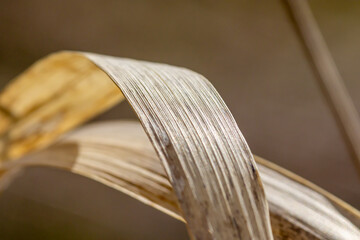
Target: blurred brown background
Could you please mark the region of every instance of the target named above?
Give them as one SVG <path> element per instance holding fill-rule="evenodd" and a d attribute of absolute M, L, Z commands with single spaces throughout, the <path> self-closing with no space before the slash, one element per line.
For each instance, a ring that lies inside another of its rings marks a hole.
<path fill-rule="evenodd" d="M 281 1 L 200 1 L 128 0 L 110 1 L 90 0 L 86 1 L 76 0 L 49 1 L 43 0 L 0 1 L 0 83 L 1 87 L 36 60 L 52 52 L 65 49 L 87 51 L 118 56 L 166 63 L 186 67 L 205 75 L 215 86 L 228 104 L 253 152 L 310 180 L 360 209 L 360 184 L 343 141 L 324 99 L 292 25 Z M 90 180 L 52 169 L 33 168 L 25 171 L 0 198 L 0 239 L 187 239 L 186 230 L 183 224 L 124 195 Z M 344 1 L 310 0 L 312 9 L 348 88 L 357 107 L 360 108 L 360 27 L 360 1 Z M 94 120 L 134 118 L 130 108 L 125 104 L 121 104 Z"/>

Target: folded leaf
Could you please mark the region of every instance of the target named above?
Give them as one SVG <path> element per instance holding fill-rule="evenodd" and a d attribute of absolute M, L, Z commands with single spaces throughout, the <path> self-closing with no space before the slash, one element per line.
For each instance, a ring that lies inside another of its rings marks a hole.
<path fill-rule="evenodd" d="M 127 194 L 180 220 L 184 220 L 169 182 L 161 163 L 140 124 L 136 122 L 124 121 L 114 121 L 91 124 L 68 135 L 58 143 L 47 149 L 27 156 L 17 161 L 5 164 L 3 171 L 17 169 L 28 166 L 44 166 L 55 167 L 79 174 L 100 182 Z M 264 185 L 265 192 L 269 203 L 272 228 L 275 239 L 321 239 L 336 240 L 358 239 L 360 235 L 360 213 L 345 203 L 316 186 L 297 176 L 265 160 L 255 156 Z M 0 182 L 4 184 L 8 182 L 5 177 Z M 13 175 L 9 174 L 8 178 Z"/>
<path fill-rule="evenodd" d="M 272 239 L 268 208 L 261 182 L 251 153 L 230 112 L 215 89 L 203 76 L 186 69 L 160 64 L 110 57 L 87 53 L 73 53 L 67 52 L 52 55 L 36 64 L 11 84 L 0 96 L 0 110 L 5 120 L 0 122 L 3 127 L 1 139 L 4 159 L 14 159 L 32 150 L 44 147 L 63 133 L 110 106 L 123 97 L 103 72 L 105 72 L 119 88 L 138 116 L 160 159 L 176 195 L 177 199 L 191 236 L 196 239 Z"/>

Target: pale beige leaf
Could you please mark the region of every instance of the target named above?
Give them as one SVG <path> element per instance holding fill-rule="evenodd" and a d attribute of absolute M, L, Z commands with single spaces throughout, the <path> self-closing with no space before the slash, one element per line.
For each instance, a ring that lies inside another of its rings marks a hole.
<path fill-rule="evenodd" d="M 0 96 L 0 110 L 5 120 L 1 120 L 0 126 L 4 126 L 1 138 L 4 159 L 13 159 L 35 149 L 45 146 L 61 134 L 115 103 L 122 96 L 102 71 L 106 73 L 120 89 L 137 114 L 163 165 L 174 190 L 191 235 L 195 239 L 272 239 L 268 208 L 260 179 L 251 153 L 230 112 L 212 85 L 202 76 L 189 70 L 165 65 L 104 56 L 86 53 L 74 53 L 66 52 L 52 55 L 36 64 L 9 86 Z M 98 65 L 98 70 L 91 61 Z"/>
<path fill-rule="evenodd" d="M 170 215 L 178 219 L 183 220 L 170 184 L 158 158 L 139 123 L 124 121 L 91 124 L 67 136 L 54 146 L 11 163 L 6 164 L 2 169 L 5 171 L 27 166 L 48 166 L 62 168 L 98 181 L 125 193 Z M 266 194 L 270 207 L 272 227 L 275 239 L 360 239 L 360 216 L 359 212 L 330 194 L 299 177 L 281 168 L 258 157 L 255 157 L 260 171 L 260 176 L 263 181 Z M 6 177 L 0 183 L 7 184 Z"/>

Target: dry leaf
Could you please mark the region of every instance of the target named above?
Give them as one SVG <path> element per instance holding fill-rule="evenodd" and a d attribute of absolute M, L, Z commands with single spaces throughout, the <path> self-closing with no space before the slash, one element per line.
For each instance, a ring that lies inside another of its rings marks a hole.
<path fill-rule="evenodd" d="M 178 219 L 183 220 L 180 209 L 177 204 L 176 199 L 161 163 L 148 139 L 139 123 L 126 121 L 106 122 L 89 125 L 72 133 L 50 148 L 27 156 L 19 160 L 5 165 L 3 170 L 10 170 L 30 166 L 47 166 L 61 168 L 88 177 L 125 193 Z M 272 228 L 275 239 L 359 239 L 360 216 L 359 212 L 330 194 L 295 175 L 259 157 L 255 157 L 260 171 L 260 176 L 264 184 L 265 191 L 270 208 Z M 13 175 L 9 174 L 8 178 Z"/>
<path fill-rule="evenodd" d="M 1 167 L 3 174 L 1 185 L 3 189 L 22 167 L 30 165 L 42 165 L 58 167 L 83 175 L 126 193 L 175 217 L 186 221 L 191 236 L 195 239 L 272 239 L 272 231 L 276 239 L 359 239 L 359 212 L 323 190 L 264 160 L 257 158 L 267 197 L 266 201 L 259 175 L 251 153 L 234 120 L 226 106 L 216 91 L 204 77 L 186 69 L 165 65 L 84 53 L 63 52 L 55 54 L 40 61 L 16 79 L 0 95 L 0 128 L 3 163 Z M 16 160 L 15 159 L 34 150 L 44 148 L 62 134 L 116 103 L 125 97 L 134 109 L 152 144 L 148 140 L 139 125 L 134 123 L 107 123 L 87 127 L 68 136 L 54 146 Z M 272 228 L 271 232 L 267 200 L 270 206 Z M 123 96 L 115 84 L 121 89 Z"/>

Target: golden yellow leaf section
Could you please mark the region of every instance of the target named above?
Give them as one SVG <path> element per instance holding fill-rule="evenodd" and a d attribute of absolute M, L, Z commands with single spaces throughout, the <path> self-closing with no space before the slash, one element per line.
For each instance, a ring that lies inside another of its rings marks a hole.
<path fill-rule="evenodd" d="M 63 133 L 82 123 L 92 117 L 107 109 L 123 99 L 123 97 L 119 90 L 106 74 L 85 57 L 80 54 L 68 52 L 61 52 L 49 56 L 37 62 L 26 71 L 11 82 L 0 94 L 0 143 L 1 159 L 13 159 L 19 157 L 35 148 L 40 148 L 45 146 Z"/>

